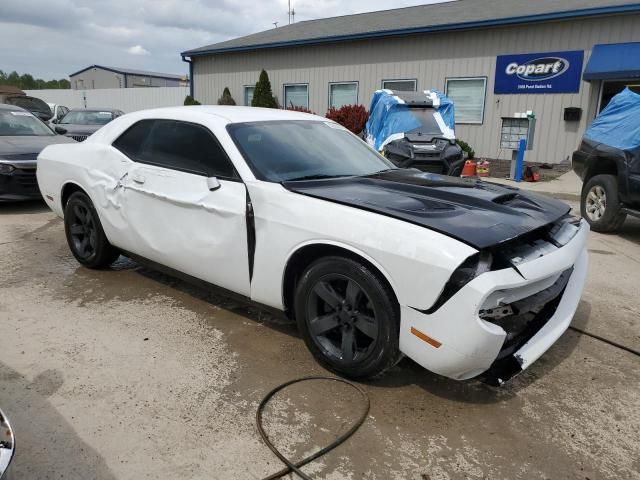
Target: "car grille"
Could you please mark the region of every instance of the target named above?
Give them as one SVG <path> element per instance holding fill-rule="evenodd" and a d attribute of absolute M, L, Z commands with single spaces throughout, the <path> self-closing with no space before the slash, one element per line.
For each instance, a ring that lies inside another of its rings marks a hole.
<path fill-rule="evenodd" d="M 78 142 L 81 142 L 85 140 L 88 136 L 89 135 L 70 135 L 68 136 Z"/>
<path fill-rule="evenodd" d="M 411 167 L 419 170 L 424 172 L 438 174 L 447 174 L 444 170 L 444 164 L 441 162 L 434 163 L 432 162 L 424 162 L 416 161 L 411 164 Z"/>
<path fill-rule="evenodd" d="M 36 169 L 18 169 L 14 171 L 13 176 L 17 182 L 21 185 L 25 193 L 36 193 L 39 191 L 36 174 Z"/>
<path fill-rule="evenodd" d="M 37 151 L 36 153 L 32 153 L 10 154 L 4 154 L 2 155 L 2 159 L 9 160 L 33 160 L 35 161 L 38 155 Z"/>

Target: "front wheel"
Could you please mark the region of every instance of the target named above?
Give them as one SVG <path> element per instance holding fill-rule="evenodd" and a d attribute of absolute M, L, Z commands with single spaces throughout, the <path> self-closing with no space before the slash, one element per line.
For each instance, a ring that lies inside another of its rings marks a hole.
<path fill-rule="evenodd" d="M 594 231 L 603 233 L 614 232 L 620 228 L 625 221 L 626 215 L 622 210 L 618 194 L 617 178 L 613 175 L 604 174 L 594 176 L 585 183 L 582 189 L 581 200 L 581 216 L 586 219 Z"/>
<path fill-rule="evenodd" d="M 307 269 L 300 280 L 296 291 L 295 308 L 296 321 L 307 346 L 317 360 L 331 370 L 350 378 L 361 378 L 377 376 L 395 364 L 399 358 L 399 309 L 392 291 L 379 277 L 366 266 L 353 260 L 340 257 L 326 257 L 316 261 Z"/>
<path fill-rule="evenodd" d="M 64 215 L 65 232 L 70 250 L 76 259 L 85 266 L 96 269 L 106 267 L 113 263 L 119 256 L 119 251 L 109 243 L 103 230 L 97 213 L 89 197 L 83 192 L 75 192 L 70 197 L 65 206 Z"/>

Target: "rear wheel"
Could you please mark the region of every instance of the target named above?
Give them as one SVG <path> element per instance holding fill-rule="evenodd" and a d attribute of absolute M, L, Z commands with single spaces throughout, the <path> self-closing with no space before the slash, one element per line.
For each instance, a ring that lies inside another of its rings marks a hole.
<path fill-rule="evenodd" d="M 65 206 L 64 215 L 65 231 L 69 248 L 76 259 L 82 264 L 88 267 L 97 269 L 106 267 L 113 263 L 119 256 L 118 250 L 109 243 L 103 230 L 97 213 L 89 197 L 83 192 L 75 192 L 70 197 Z"/>
<path fill-rule="evenodd" d="M 622 210 L 618 194 L 617 178 L 613 175 L 604 174 L 594 176 L 585 183 L 582 189 L 581 200 L 581 216 L 586 219 L 594 231 L 604 233 L 613 232 L 619 229 L 625 221 L 626 215 Z"/>
<path fill-rule="evenodd" d="M 399 357 L 399 315 L 396 300 L 389 288 L 378 276 L 367 267 L 353 260 L 340 257 L 327 257 L 316 261 L 305 271 L 298 285 L 295 303 L 295 314 L 299 329 L 308 347 L 316 359 L 326 367 L 348 377 L 357 378 L 377 376 L 395 364 Z"/>

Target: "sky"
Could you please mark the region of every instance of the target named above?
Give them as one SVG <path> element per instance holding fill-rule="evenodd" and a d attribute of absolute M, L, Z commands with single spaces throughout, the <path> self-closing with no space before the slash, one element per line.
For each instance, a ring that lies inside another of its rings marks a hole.
<path fill-rule="evenodd" d="M 278 21 L 280 26 L 287 25 L 287 0 L 0 0 L 0 70 L 31 74 L 44 80 L 66 78 L 70 74 L 92 64 L 140 69 L 168 73 L 187 74 L 187 65 L 181 61 L 179 53 L 186 50 L 261 31 L 274 27 L 272 22 Z M 296 22 L 319 18 L 430 3 L 439 0 L 292 0 Z"/>

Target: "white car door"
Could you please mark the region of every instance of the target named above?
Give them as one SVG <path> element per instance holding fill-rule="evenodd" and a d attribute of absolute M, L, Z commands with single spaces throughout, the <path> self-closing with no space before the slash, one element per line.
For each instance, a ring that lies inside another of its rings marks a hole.
<path fill-rule="evenodd" d="M 244 295 L 250 296 L 250 284 L 246 219 L 247 197 L 246 189 L 221 146 L 210 130 L 202 125 L 173 120 L 155 119 L 140 121 L 128 129 L 113 145 L 133 161 L 124 183 L 123 213 L 129 228 L 135 254 L 195 277 Z"/>

